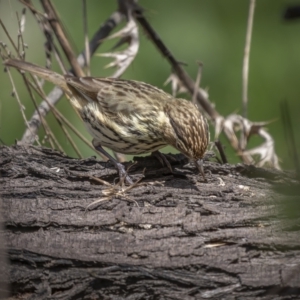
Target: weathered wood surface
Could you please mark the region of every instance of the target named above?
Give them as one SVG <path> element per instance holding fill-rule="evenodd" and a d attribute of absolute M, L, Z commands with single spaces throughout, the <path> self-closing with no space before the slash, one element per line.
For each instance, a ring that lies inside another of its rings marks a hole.
<path fill-rule="evenodd" d="M 112 183 L 118 174 L 109 164 L 100 162 L 93 158 L 83 160 L 73 159 L 52 150 L 31 146 L 0 147 L 1 198 L 6 229 L 0 237 L 6 240 L 11 267 L 3 270 L 2 276 L 9 279 L 12 291 L 11 299 L 256 299 L 300 299 L 300 244 L 299 229 L 287 218 L 280 202 L 294 200 L 294 196 L 280 195 L 273 187 L 295 184 L 290 174 L 236 165 L 221 165 L 216 162 L 204 162 L 208 182 L 204 182 L 193 167 L 185 166 L 183 157 L 179 155 L 182 161 L 173 167 L 185 174 L 187 178 L 175 177 L 152 157 L 142 158 L 129 170 L 134 180 L 140 177 L 146 167 L 144 185 L 136 187 L 124 194 L 135 202 L 126 201 L 120 196 L 94 206 L 85 213 L 86 207 L 94 201 L 103 197 L 103 191 L 109 189 L 89 177 L 94 175 Z"/>

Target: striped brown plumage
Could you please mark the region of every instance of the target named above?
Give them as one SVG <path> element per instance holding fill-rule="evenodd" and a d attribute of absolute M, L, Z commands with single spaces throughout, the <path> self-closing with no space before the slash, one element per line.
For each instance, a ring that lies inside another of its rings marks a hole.
<path fill-rule="evenodd" d="M 142 82 L 111 78 L 77 77 L 67 75 L 63 76 L 50 70 L 22 61 L 14 59 L 6 60 L 4 65 L 27 71 L 53 83 L 62 88 L 71 103 L 81 117 L 93 138 L 94 147 L 111 159 L 119 170 L 120 176 L 126 176 L 127 181 L 131 182 L 122 165 L 116 162 L 101 146 L 107 147 L 114 151 L 125 154 L 142 154 L 150 152 L 154 152 L 167 145 L 171 145 L 196 163 L 196 165 L 203 176 L 202 159 L 209 142 L 209 133 L 207 121 L 196 106 L 191 102 L 184 99 L 177 99 L 155 87 Z"/>

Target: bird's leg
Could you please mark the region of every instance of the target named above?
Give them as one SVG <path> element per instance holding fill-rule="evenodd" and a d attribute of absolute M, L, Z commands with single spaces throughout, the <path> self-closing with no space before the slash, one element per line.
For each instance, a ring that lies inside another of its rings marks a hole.
<path fill-rule="evenodd" d="M 114 165 L 117 169 L 119 173 L 120 180 L 122 180 L 122 178 L 125 178 L 125 180 L 128 184 L 132 185 L 133 183 L 132 179 L 129 176 L 126 171 L 124 166 L 120 163 L 115 160 L 110 154 L 106 152 L 98 142 L 94 139 L 92 142 L 95 149 L 107 157 Z"/>
<path fill-rule="evenodd" d="M 157 158 L 162 165 L 162 166 L 166 165 L 170 171 L 172 173 L 173 173 L 173 169 L 170 163 L 167 158 L 166 158 L 164 154 L 163 154 L 157 150 L 153 152 L 150 154 Z"/>
<path fill-rule="evenodd" d="M 199 159 L 201 160 L 196 161 L 198 160 L 195 161 L 196 166 L 198 169 L 200 173 L 203 177 L 206 183 L 207 181 L 207 180 L 205 176 L 203 165 L 203 159 Z"/>

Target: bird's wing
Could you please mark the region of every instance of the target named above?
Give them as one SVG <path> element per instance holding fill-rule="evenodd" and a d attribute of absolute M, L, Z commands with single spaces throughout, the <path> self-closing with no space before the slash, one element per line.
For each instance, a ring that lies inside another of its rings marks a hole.
<path fill-rule="evenodd" d="M 161 110 L 166 101 L 173 99 L 172 96 L 157 88 L 143 82 L 131 81 L 121 79 L 109 78 L 102 78 L 84 77 L 78 78 L 70 76 L 65 76 L 67 84 L 73 92 L 80 95 L 89 103 L 94 103 L 98 105 L 100 110 L 111 116 L 115 116 L 119 114 L 126 115 L 134 113 L 135 114 L 145 113 L 146 111 Z"/>

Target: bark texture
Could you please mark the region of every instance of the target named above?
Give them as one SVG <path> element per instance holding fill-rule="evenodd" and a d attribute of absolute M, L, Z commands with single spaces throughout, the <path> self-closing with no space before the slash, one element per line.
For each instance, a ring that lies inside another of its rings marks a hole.
<path fill-rule="evenodd" d="M 241 165 L 221 165 L 212 159 L 204 164 L 208 182 L 204 182 L 193 166 L 189 166 L 182 155 L 172 155 L 170 160 L 177 172 L 175 177 L 153 157 L 137 158 L 137 164 L 131 167 L 129 172 L 134 181 L 141 177 L 145 168 L 143 184 L 126 191 L 115 188 L 116 195 L 109 200 L 93 205 L 86 211 L 87 206 L 96 200 L 106 198 L 112 188 L 96 181 L 93 176 L 100 178 L 114 185 L 117 173 L 110 163 L 100 162 L 94 158 L 82 160 L 71 158 L 50 149 L 21 145 L 0 148 L 0 162 L 2 210 L 6 229 L 1 231 L 1 238 L 5 239 L 10 266 L 2 269 L 3 282 L 8 281 L 12 289 L 11 299 L 263 299 L 300 299 L 300 245 L 299 226 L 295 219 L 300 216 L 296 213 L 293 220 L 282 203 L 297 203 L 299 198 L 293 190 L 297 185 L 291 174 Z"/>

